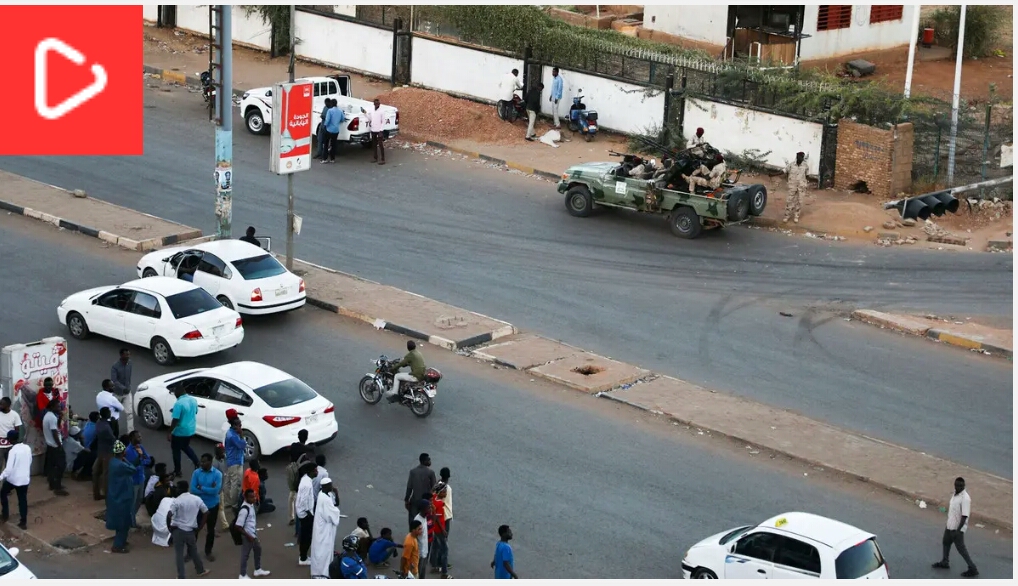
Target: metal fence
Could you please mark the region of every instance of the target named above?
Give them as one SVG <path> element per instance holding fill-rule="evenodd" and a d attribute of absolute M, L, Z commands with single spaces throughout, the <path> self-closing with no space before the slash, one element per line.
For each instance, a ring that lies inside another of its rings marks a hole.
<path fill-rule="evenodd" d="M 998 107 L 982 106 L 975 110 L 967 110 L 960 114 L 955 144 L 955 152 L 953 185 L 962 185 L 1010 175 L 1013 169 L 1000 167 L 1002 145 L 1013 143 L 1013 109 L 1009 107 Z M 943 186 L 947 184 L 951 128 L 951 114 L 948 108 L 931 118 L 913 121 L 915 128 L 915 137 L 913 149 L 913 180 L 920 185 Z"/>

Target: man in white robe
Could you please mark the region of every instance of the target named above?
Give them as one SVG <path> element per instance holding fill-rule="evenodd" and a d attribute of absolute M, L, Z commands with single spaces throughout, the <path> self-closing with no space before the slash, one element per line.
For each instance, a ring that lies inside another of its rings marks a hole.
<path fill-rule="evenodd" d="M 152 530 L 152 543 L 164 547 L 168 547 L 171 535 L 171 531 L 167 524 L 167 516 L 175 500 L 173 496 L 167 495 L 161 500 L 155 513 L 151 518 Z"/>
<path fill-rule="evenodd" d="M 310 553 L 310 563 L 311 577 L 317 579 L 329 579 L 329 567 L 334 557 L 336 537 L 340 520 L 340 510 L 338 504 L 338 495 L 334 492 L 331 479 L 325 478 L 320 482 L 321 490 L 315 506 L 312 539 Z"/>

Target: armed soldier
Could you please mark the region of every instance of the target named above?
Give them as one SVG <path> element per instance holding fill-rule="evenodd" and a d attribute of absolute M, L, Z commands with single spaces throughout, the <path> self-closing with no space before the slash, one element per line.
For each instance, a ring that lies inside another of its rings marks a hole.
<path fill-rule="evenodd" d="M 719 188 L 727 173 L 727 168 L 722 155 L 716 154 L 714 167 L 709 169 L 702 163 L 692 174 L 682 176 L 689 185 L 691 193 L 695 191 L 696 186 L 706 187 L 711 190 Z"/>
<path fill-rule="evenodd" d="M 794 223 L 798 223 L 801 211 L 802 199 L 807 189 L 807 166 L 804 161 L 806 155 L 802 152 L 798 152 L 794 163 L 789 165 L 787 170 L 788 184 L 788 194 L 782 223 L 787 223 L 791 217 Z"/>

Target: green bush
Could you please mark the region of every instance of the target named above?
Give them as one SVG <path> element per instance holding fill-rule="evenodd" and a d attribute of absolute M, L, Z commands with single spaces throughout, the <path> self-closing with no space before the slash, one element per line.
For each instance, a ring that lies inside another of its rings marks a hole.
<path fill-rule="evenodd" d="M 982 57 L 990 55 L 996 47 L 997 35 L 1005 20 L 1005 10 L 1003 6 L 987 5 L 967 5 L 963 56 L 968 57 Z M 935 37 L 939 45 L 957 49 L 958 29 L 960 18 L 960 6 L 949 6 L 937 10 L 926 19 L 924 26 L 935 30 Z"/>
<path fill-rule="evenodd" d="M 274 45 L 271 52 L 272 56 L 287 55 L 289 51 L 290 9 L 289 5 L 246 5 L 241 7 L 247 15 L 258 14 L 262 19 L 263 23 L 272 26 Z"/>

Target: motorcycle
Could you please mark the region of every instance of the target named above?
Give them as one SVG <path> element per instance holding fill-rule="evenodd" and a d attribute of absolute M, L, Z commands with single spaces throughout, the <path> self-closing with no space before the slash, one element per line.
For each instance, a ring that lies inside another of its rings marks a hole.
<path fill-rule="evenodd" d="M 588 142 L 596 135 L 598 115 L 595 110 L 587 110 L 585 104 L 581 101 L 584 95 L 578 95 L 573 97 L 569 113 L 569 129 L 574 132 L 579 132 L 584 136 L 584 140 Z"/>
<path fill-rule="evenodd" d="M 526 106 L 521 95 L 518 90 L 514 92 L 512 101 L 499 100 L 497 107 L 497 112 L 501 120 L 512 123 L 521 118 L 526 119 L 527 117 Z"/>
<path fill-rule="evenodd" d="M 201 89 L 203 98 L 206 103 L 212 104 L 216 96 L 216 89 L 214 86 L 211 74 L 209 71 L 204 71 L 199 73 L 202 88 Z"/>
<path fill-rule="evenodd" d="M 401 386 L 401 390 L 398 403 L 409 408 L 418 418 L 425 418 L 432 412 L 437 391 L 437 386 L 442 377 L 441 373 L 436 369 L 428 367 L 425 372 L 424 380 L 415 382 L 404 382 Z M 378 359 L 373 361 L 376 367 L 374 372 L 366 374 L 359 382 L 359 392 L 362 399 L 371 406 L 380 402 L 385 394 L 392 389 L 395 375 L 393 365 L 397 362 L 383 355 Z"/>

